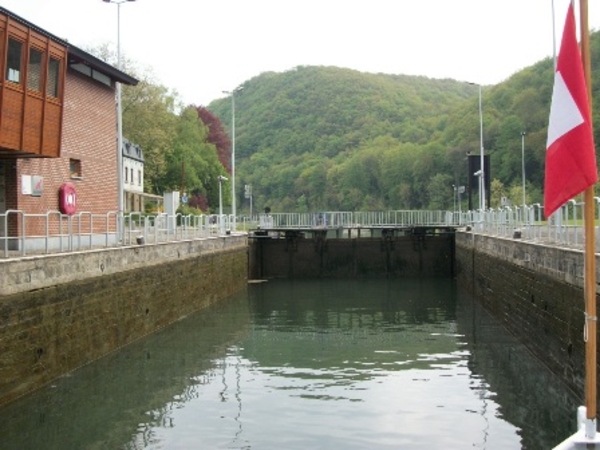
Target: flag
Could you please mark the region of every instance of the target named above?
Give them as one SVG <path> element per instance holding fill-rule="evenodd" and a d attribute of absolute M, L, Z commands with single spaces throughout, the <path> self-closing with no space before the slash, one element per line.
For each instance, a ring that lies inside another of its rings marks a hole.
<path fill-rule="evenodd" d="M 589 102 L 580 51 L 577 41 L 573 5 L 569 3 L 555 75 L 547 137 L 544 194 L 544 215 L 548 217 L 570 199 L 579 194 L 594 184 L 598 178 Z"/>

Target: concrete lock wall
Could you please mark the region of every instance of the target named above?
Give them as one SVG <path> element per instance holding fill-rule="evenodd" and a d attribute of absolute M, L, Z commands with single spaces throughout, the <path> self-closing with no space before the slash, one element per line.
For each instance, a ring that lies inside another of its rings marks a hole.
<path fill-rule="evenodd" d="M 174 322 L 214 302 L 245 288 L 247 281 L 247 239 L 244 235 L 231 237 L 85 252 L 77 254 L 50 255 L 26 258 L 2 267 L 4 293 L 0 300 L 0 404 L 10 401 L 51 381 L 56 378 Z"/>
<path fill-rule="evenodd" d="M 290 238 L 274 238 L 264 237 L 252 239 L 250 243 L 250 278 L 296 278 L 335 277 L 398 276 L 408 277 L 431 276 L 453 276 L 454 239 L 452 234 L 435 234 L 433 235 L 420 235 L 392 236 L 388 238 L 326 239 L 296 237 Z"/>
<path fill-rule="evenodd" d="M 509 239 L 459 232 L 456 236 L 456 271 L 458 283 L 466 289 L 536 356 L 544 364 L 553 372 L 562 378 L 573 392 L 583 397 L 585 378 L 584 308 L 583 277 L 584 269 L 583 252 L 575 250 L 563 249 Z"/>

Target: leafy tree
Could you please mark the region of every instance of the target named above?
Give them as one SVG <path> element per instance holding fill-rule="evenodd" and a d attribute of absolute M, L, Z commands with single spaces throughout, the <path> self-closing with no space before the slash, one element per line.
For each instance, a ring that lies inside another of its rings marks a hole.
<path fill-rule="evenodd" d="M 452 183 L 453 179 L 449 174 L 437 173 L 432 177 L 428 186 L 427 191 L 429 201 L 427 207 L 431 210 L 445 210 L 443 209 L 451 210 L 453 206 L 454 191 Z"/>
<path fill-rule="evenodd" d="M 123 133 L 129 140 L 141 146 L 144 156 L 144 187 L 146 192 L 161 194 L 166 190 L 165 180 L 167 165 L 166 157 L 172 150 L 177 134 L 177 116 L 175 112 L 179 100 L 163 86 L 155 85 L 143 79 L 137 86 L 124 87 L 122 91 Z"/>
<path fill-rule="evenodd" d="M 224 174 L 225 170 L 218 159 L 214 144 L 207 143 L 208 129 L 199 118 L 196 109 L 192 107 L 185 108 L 178 118 L 176 129 L 176 136 L 173 142 L 173 148 L 166 158 L 167 167 L 163 182 L 166 189 L 171 190 L 183 190 L 191 193 L 196 206 L 218 205 L 218 175 Z M 216 206 L 210 208 L 215 210 Z"/>
<path fill-rule="evenodd" d="M 498 179 L 496 178 L 491 181 L 491 203 L 489 206 L 492 208 L 497 208 L 501 206 L 501 200 L 503 197 L 507 197 L 507 192 L 503 183 Z"/>
<path fill-rule="evenodd" d="M 207 141 L 215 145 L 217 152 L 218 158 L 225 169 L 229 173 L 231 173 L 231 142 L 219 118 L 216 116 L 204 106 L 200 106 L 196 108 L 200 120 L 208 127 L 208 134 Z"/>

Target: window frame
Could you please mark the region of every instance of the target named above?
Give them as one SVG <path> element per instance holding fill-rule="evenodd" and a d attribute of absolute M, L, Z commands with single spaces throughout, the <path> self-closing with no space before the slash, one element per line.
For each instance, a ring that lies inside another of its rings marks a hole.
<path fill-rule="evenodd" d="M 8 41 L 6 59 L 6 71 L 4 75 L 5 80 L 15 85 L 22 86 L 24 63 L 23 65 L 24 60 L 23 55 L 26 45 L 24 41 L 19 39 L 13 35 L 8 35 Z M 15 43 L 19 45 L 18 67 L 15 68 L 13 64 L 16 60 L 16 53 L 11 52 L 11 43 Z M 14 79 L 15 75 L 17 79 Z"/>
<path fill-rule="evenodd" d="M 69 166 L 70 178 L 73 179 L 83 179 L 82 167 L 82 163 L 80 159 L 73 158 L 69 158 Z"/>
<path fill-rule="evenodd" d="M 48 97 L 57 98 L 61 98 L 61 64 L 63 61 L 51 53 L 48 55 L 48 59 L 46 73 L 46 84 L 45 95 Z M 53 68 L 55 73 L 50 73 Z M 53 62 L 57 63 L 54 67 Z"/>
<path fill-rule="evenodd" d="M 28 51 L 27 78 L 27 89 L 38 93 L 42 95 L 44 83 L 44 78 L 45 58 L 46 52 L 34 46 L 30 46 Z M 32 85 L 32 76 L 35 74 L 32 70 L 33 67 L 39 67 L 38 74 L 37 87 Z M 38 54 L 40 59 L 38 64 L 32 62 L 32 56 L 34 52 Z"/>

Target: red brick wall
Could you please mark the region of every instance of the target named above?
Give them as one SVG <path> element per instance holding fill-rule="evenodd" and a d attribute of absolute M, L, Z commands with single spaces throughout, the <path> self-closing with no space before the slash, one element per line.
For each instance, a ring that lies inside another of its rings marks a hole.
<path fill-rule="evenodd" d="M 59 211 L 59 188 L 65 182 L 72 182 L 77 188 L 77 212 L 89 212 L 95 214 L 104 214 L 110 211 L 116 212 L 118 208 L 117 167 L 117 142 L 115 90 L 90 78 L 73 71 L 69 71 L 66 78 L 64 111 L 61 150 L 61 156 L 57 158 L 31 159 L 21 159 L 17 161 L 16 179 L 17 183 L 17 204 L 9 206 L 29 214 L 43 214 L 49 211 Z M 42 197 L 35 197 L 21 194 L 22 175 L 37 175 L 43 177 L 44 187 Z M 70 172 L 70 158 L 81 161 L 81 179 L 72 179 Z M 36 228 L 35 234 L 39 226 L 30 225 Z M 34 231 L 28 229 L 27 234 Z"/>

